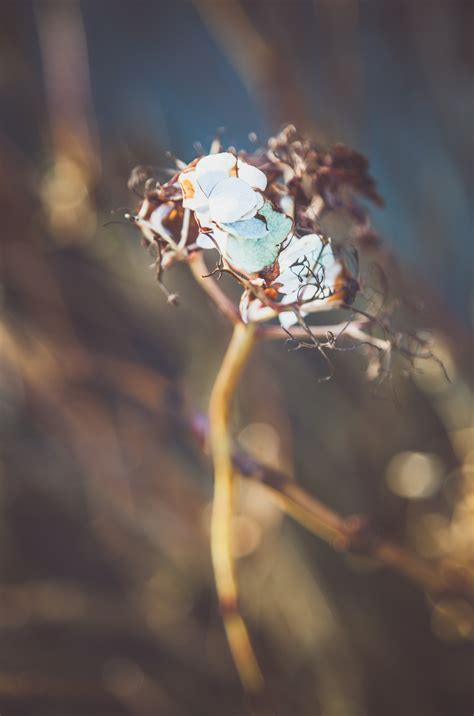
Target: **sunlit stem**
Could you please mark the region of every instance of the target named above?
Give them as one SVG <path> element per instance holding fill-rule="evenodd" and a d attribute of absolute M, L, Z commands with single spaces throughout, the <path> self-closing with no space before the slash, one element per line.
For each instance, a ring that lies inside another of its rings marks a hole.
<path fill-rule="evenodd" d="M 233 398 L 240 376 L 255 342 L 255 326 L 237 323 L 234 328 L 234 332 L 212 390 L 209 407 L 210 441 L 214 466 L 215 480 L 211 530 L 211 550 L 218 597 L 228 641 L 236 667 L 245 690 L 251 693 L 259 692 L 263 686 L 263 678 L 253 650 L 248 631 L 239 611 L 238 600 L 238 592 L 232 553 L 232 525 L 234 470 L 232 459 L 232 443 L 229 431 L 230 412 Z"/>

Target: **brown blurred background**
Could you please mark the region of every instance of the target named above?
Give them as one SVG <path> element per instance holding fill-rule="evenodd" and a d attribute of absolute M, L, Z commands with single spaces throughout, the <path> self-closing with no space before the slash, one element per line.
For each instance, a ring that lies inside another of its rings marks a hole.
<path fill-rule="evenodd" d="M 342 141 L 367 154 L 387 207 L 374 213 L 374 221 L 417 291 L 410 323 L 435 333 L 435 349 L 451 377 L 449 384 L 436 363 L 424 361 L 407 377 L 398 366 L 387 389 L 376 395 L 365 379 L 363 357 L 355 353 L 336 354 L 333 381 L 318 383 L 322 368 L 314 352 L 289 353 L 282 344 L 258 347 L 239 392 L 235 426 L 240 444 L 258 458 L 293 475 L 310 491 L 342 514 L 367 513 L 380 530 L 425 558 L 474 574 L 474 487 L 471 379 L 472 221 L 468 200 L 472 168 L 473 2 L 456 0 L 288 0 L 173 2 L 91 0 L 63 2 L 0 0 L 1 373 L 0 378 L 0 716 L 242 716 L 247 713 L 216 606 L 208 546 L 212 470 L 178 420 L 183 409 L 203 410 L 230 331 L 181 265 L 168 274 L 168 285 L 182 297 L 179 309 L 168 308 L 148 268 L 149 261 L 133 228 L 109 222 L 112 210 L 137 204 L 125 186 L 131 169 L 141 163 L 170 167 L 166 149 L 190 161 L 195 140 L 208 147 L 217 127 L 226 126 L 225 143 L 249 148 L 249 131 L 261 139 L 291 120 L 322 141 Z M 463 598 L 430 598 L 408 581 L 364 559 L 340 555 L 283 517 L 261 489 L 245 484 L 240 493 L 236 538 L 243 605 L 280 716 L 467 716 L 474 712 L 474 609 Z"/>

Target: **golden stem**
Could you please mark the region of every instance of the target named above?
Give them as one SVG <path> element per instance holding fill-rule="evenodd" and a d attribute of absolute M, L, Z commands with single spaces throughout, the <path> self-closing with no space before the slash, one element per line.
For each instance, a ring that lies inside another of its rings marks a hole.
<path fill-rule="evenodd" d="M 232 553 L 232 520 L 234 469 L 232 459 L 232 443 L 229 433 L 229 420 L 232 401 L 238 381 L 255 341 L 255 326 L 237 323 L 212 390 L 209 407 L 210 441 L 215 475 L 213 508 L 211 526 L 211 549 L 217 592 L 229 646 L 244 689 L 250 693 L 256 694 L 263 689 L 263 678 L 253 650 L 248 631 L 239 611 L 238 600 L 238 592 Z"/>

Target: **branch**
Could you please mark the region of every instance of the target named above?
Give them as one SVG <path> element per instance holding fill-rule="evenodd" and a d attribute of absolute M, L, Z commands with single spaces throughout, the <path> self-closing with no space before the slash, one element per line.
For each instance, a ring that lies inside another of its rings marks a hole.
<path fill-rule="evenodd" d="M 241 477 L 258 482 L 268 489 L 269 493 L 280 508 L 314 534 L 340 551 L 365 555 L 405 576 L 428 592 L 436 595 L 449 594 L 463 597 L 474 603 L 474 586 L 467 581 L 459 571 L 448 570 L 438 563 L 432 563 L 412 554 L 403 547 L 376 534 L 370 527 L 368 518 L 360 515 L 355 515 L 345 518 L 329 508 L 306 492 L 283 473 L 261 464 L 239 449 L 234 449 L 232 456 L 233 467 Z M 207 429 L 205 420 L 201 417 L 193 421 L 192 429 L 201 444 L 205 444 Z"/>
<path fill-rule="evenodd" d="M 362 328 L 360 323 L 351 321 L 344 321 L 337 324 L 317 326 L 309 326 L 311 333 L 315 338 L 327 339 L 329 333 L 334 335 L 335 339 L 346 337 L 350 337 L 359 342 L 373 347 L 384 352 L 390 351 L 391 345 L 389 340 L 379 338 L 365 332 Z M 259 329 L 259 337 L 271 340 L 287 340 L 292 338 L 299 339 L 307 339 L 309 335 L 307 330 L 300 326 L 292 327 L 289 332 L 285 331 L 281 326 L 275 325 L 271 326 L 261 326 Z"/>
<path fill-rule="evenodd" d="M 252 472 L 248 471 L 249 460 L 246 455 L 247 469 L 244 473 L 241 467 L 242 456 L 237 453 L 234 457 L 234 465 L 242 476 L 258 481 L 270 490 L 273 497 L 283 510 L 314 534 L 330 544 L 338 550 L 361 554 L 372 558 L 409 578 L 428 592 L 435 594 L 455 594 L 474 602 L 474 589 L 459 572 L 445 570 L 439 564 L 433 564 L 410 553 L 401 546 L 375 534 L 369 527 L 369 521 L 366 517 L 357 515 L 345 518 L 336 513 L 308 494 L 286 476 L 255 463 Z"/>
<path fill-rule="evenodd" d="M 241 322 L 240 312 L 235 304 L 227 296 L 214 279 L 208 275 L 208 269 L 201 250 L 191 254 L 188 259 L 188 264 L 195 279 L 224 316 L 234 325 Z M 344 321 L 337 324 L 310 327 L 311 334 L 316 338 L 327 339 L 330 334 L 334 335 L 335 339 L 346 337 L 351 337 L 358 342 L 375 348 L 384 353 L 390 353 L 391 347 L 390 341 L 373 336 L 363 331 L 360 322 Z M 308 331 L 300 326 L 296 326 L 291 329 L 290 334 L 278 325 L 259 325 L 257 329 L 258 337 L 270 340 L 288 340 L 289 338 L 302 339 L 308 339 Z"/>
<path fill-rule="evenodd" d="M 203 289 L 222 313 L 229 319 L 232 324 L 236 324 L 241 322 L 240 314 L 238 309 L 234 303 L 229 299 L 212 277 L 208 275 L 209 272 L 204 260 L 202 251 L 197 251 L 189 255 L 188 261 L 188 265 L 193 275 L 197 282 Z"/>

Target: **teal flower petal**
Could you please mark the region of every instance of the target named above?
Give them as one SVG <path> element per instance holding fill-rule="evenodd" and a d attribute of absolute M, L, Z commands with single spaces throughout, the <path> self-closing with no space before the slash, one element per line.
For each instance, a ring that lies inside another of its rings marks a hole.
<path fill-rule="evenodd" d="M 222 223 L 220 226 L 229 234 L 237 238 L 248 239 L 253 239 L 262 238 L 269 233 L 266 223 L 262 220 L 255 217 L 250 219 L 242 220 L 230 223 Z"/>
<path fill-rule="evenodd" d="M 241 235 L 237 236 L 229 234 L 226 247 L 226 256 L 231 265 L 237 269 L 249 273 L 258 272 L 275 261 L 280 251 L 281 244 L 288 235 L 292 228 L 292 220 L 287 216 L 274 210 L 270 202 L 266 202 L 258 214 L 265 220 L 267 232 L 263 237 L 258 237 Z M 245 224 L 245 221 L 235 223 Z"/>

